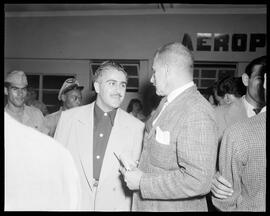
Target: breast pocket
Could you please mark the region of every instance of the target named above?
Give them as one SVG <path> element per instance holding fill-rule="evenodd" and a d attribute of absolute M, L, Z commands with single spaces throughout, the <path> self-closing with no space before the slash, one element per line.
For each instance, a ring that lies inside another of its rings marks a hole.
<path fill-rule="evenodd" d="M 165 145 L 155 140 L 152 140 L 152 142 L 150 146 L 150 160 L 152 165 L 163 169 L 169 169 L 173 167 L 175 162 L 176 162 L 176 154 L 175 145 L 174 143 L 170 143 L 170 145 Z"/>

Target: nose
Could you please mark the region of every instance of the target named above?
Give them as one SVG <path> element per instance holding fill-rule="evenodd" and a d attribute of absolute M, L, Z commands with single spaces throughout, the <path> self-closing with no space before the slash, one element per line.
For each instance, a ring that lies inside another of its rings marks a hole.
<path fill-rule="evenodd" d="M 154 84 L 154 73 L 151 77 L 150 82 Z"/>

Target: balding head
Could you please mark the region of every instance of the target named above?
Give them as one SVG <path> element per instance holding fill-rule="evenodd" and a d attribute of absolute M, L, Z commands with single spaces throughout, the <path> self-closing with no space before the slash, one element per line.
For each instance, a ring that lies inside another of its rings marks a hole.
<path fill-rule="evenodd" d="M 178 42 L 173 42 L 175 43 L 170 43 L 163 46 L 157 50 L 154 56 L 153 67 L 154 73 L 150 81 L 156 86 L 158 95 L 167 95 L 173 90 L 180 87 L 193 80 L 193 57 L 191 53 L 185 46 Z M 158 78 L 163 84 L 159 84 Z M 163 71 L 163 74 L 160 73 Z"/>

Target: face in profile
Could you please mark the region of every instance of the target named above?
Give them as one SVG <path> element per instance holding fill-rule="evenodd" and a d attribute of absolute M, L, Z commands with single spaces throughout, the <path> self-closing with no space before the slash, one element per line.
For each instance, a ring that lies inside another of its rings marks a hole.
<path fill-rule="evenodd" d="M 74 90 L 71 90 L 65 93 L 62 97 L 62 99 L 66 108 L 69 109 L 80 106 L 82 102 L 82 95 L 81 90 L 77 89 L 72 89 Z"/>
<path fill-rule="evenodd" d="M 105 112 L 107 112 L 119 107 L 124 99 L 126 91 L 127 80 L 125 75 L 122 71 L 116 70 L 118 69 L 111 67 L 107 67 L 109 68 L 105 68 L 102 74 L 97 80 L 94 84 L 95 89 L 98 95 L 97 96 L 97 105 Z"/>
<path fill-rule="evenodd" d="M 263 77 L 263 73 L 261 69 L 262 65 L 255 65 L 253 68 L 252 73 L 249 78 L 247 90 L 250 97 L 259 104 L 264 104 L 265 102 L 264 98 Z"/>
<path fill-rule="evenodd" d="M 166 95 L 166 83 L 165 70 L 164 66 L 161 65 L 161 61 L 157 58 L 155 56 L 152 67 L 153 73 L 153 74 L 150 81 L 155 87 L 156 89 L 156 94 L 160 96 L 162 96 Z"/>

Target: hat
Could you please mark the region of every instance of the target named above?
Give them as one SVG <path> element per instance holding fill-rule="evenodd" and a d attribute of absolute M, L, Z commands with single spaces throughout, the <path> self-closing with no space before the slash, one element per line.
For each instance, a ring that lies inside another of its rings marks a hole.
<path fill-rule="evenodd" d="M 68 78 L 63 84 L 59 92 L 58 96 L 58 100 L 62 101 L 61 100 L 61 95 L 65 93 L 70 90 L 74 89 L 75 87 L 80 90 L 81 90 L 85 87 L 81 86 L 79 86 L 79 82 L 74 78 Z"/>
<path fill-rule="evenodd" d="M 27 86 L 28 85 L 27 78 L 24 72 L 23 71 L 19 71 L 15 70 L 9 73 L 8 74 L 4 82 L 7 83 L 9 83 L 15 85 L 16 87 L 20 87 L 22 88 Z"/>

